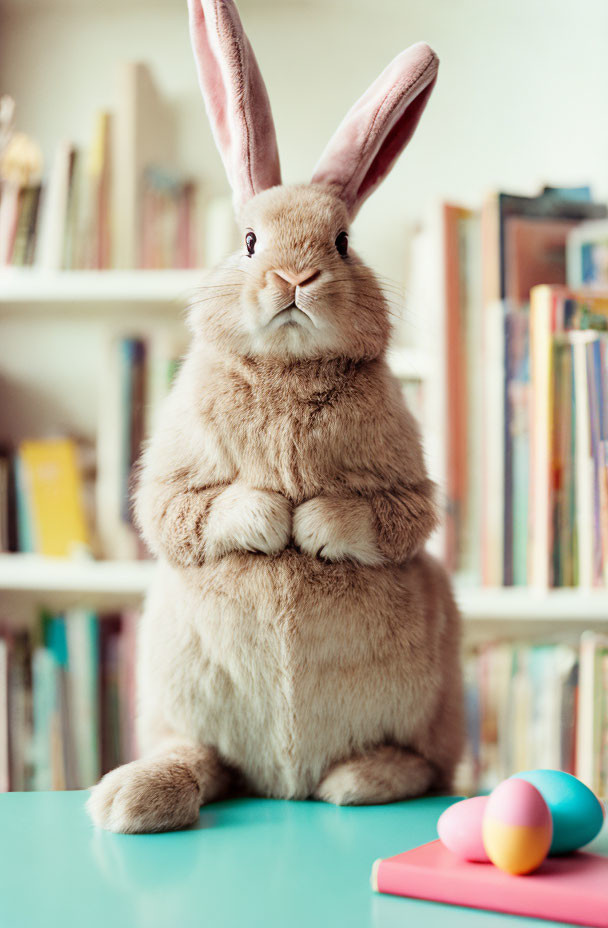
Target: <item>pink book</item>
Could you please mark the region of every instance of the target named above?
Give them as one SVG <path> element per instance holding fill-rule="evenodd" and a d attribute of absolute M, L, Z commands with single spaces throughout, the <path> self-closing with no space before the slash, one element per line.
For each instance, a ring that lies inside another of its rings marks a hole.
<path fill-rule="evenodd" d="M 513 877 L 490 864 L 466 862 L 454 855 L 438 840 L 429 843 L 393 857 L 376 861 L 372 871 L 372 886 L 378 892 L 495 911 L 601 928 L 608 928 L 608 858 L 585 852 L 577 852 L 568 856 L 548 858 L 534 874 Z"/>

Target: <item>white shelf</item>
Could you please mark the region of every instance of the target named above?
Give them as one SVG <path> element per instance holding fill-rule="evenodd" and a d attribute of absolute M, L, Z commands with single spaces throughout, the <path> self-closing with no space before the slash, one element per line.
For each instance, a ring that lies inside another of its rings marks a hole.
<path fill-rule="evenodd" d="M 168 270 L 46 271 L 31 269 L 8 268 L 0 271 L 0 310 L 5 312 L 18 306 L 20 312 L 29 307 L 44 304 L 126 304 L 165 304 L 185 299 L 201 282 L 205 272 L 201 270 Z"/>
<path fill-rule="evenodd" d="M 0 595 L 3 591 L 39 597 L 49 593 L 75 594 L 95 597 L 110 594 L 114 597 L 125 596 L 129 599 L 143 595 L 150 580 L 153 564 L 149 561 L 115 561 L 67 560 L 31 554 L 2 554 L 0 558 Z"/>
<path fill-rule="evenodd" d="M 41 601 L 50 594 L 56 602 L 58 596 L 89 598 L 93 600 L 108 598 L 118 600 L 121 596 L 131 602 L 145 593 L 152 575 L 153 563 L 149 561 L 71 561 L 24 554 L 0 554 L 0 593 L 25 596 Z M 608 590 L 559 589 L 545 592 L 521 588 L 469 588 L 456 584 L 456 597 L 465 620 L 472 623 L 487 621 L 519 624 L 525 622 L 582 624 L 608 622 Z"/>
<path fill-rule="evenodd" d="M 463 616 L 470 621 L 497 621 L 514 623 L 531 622 L 582 624 L 587 623 L 608 622 L 608 590 L 594 589 L 590 590 L 573 588 L 555 589 L 545 591 L 527 588 L 469 588 L 455 584 L 456 598 Z"/>

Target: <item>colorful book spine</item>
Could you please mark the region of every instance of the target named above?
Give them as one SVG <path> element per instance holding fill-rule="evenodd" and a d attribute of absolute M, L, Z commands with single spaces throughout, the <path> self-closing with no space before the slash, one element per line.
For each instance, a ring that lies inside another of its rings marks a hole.
<path fill-rule="evenodd" d="M 69 661 L 69 698 L 70 714 L 77 768 L 75 776 L 78 784 L 91 785 L 98 780 L 100 772 L 99 731 L 99 628 L 96 614 L 88 610 L 74 608 L 66 613 L 65 620 Z"/>
<path fill-rule="evenodd" d="M 579 651 L 575 645 L 507 641 L 487 643 L 470 651 L 466 659 L 467 727 L 467 746 L 463 764 L 457 774 L 457 789 L 467 793 L 491 790 L 502 780 L 519 770 L 541 767 L 559 768 L 574 773 L 582 749 L 584 757 L 598 759 L 600 752 L 599 744 L 605 733 L 605 721 L 601 722 L 600 734 L 595 736 L 597 744 L 587 745 L 588 734 L 581 727 L 582 717 L 598 718 L 589 711 L 589 703 L 605 698 L 600 690 L 596 671 L 587 668 L 589 643 L 583 635 Z"/>
<path fill-rule="evenodd" d="M 0 635 L 0 790 L 34 790 L 88 788 L 106 771 L 135 757 L 135 634 L 138 617 L 136 613 L 100 617 L 85 609 L 71 609 L 65 615 L 43 612 L 37 625 L 28 630 L 13 631 L 9 622 Z"/>
<path fill-rule="evenodd" d="M 20 549 L 51 556 L 67 557 L 89 551 L 89 537 L 84 508 L 83 487 L 78 461 L 78 450 L 75 443 L 67 439 L 24 441 L 19 447 L 17 458 L 17 500 L 19 516 Z"/>
<path fill-rule="evenodd" d="M 56 789 L 89 787 L 106 771 L 137 756 L 135 737 L 135 645 L 138 616 L 134 613 L 100 616 L 75 608 L 64 615 L 44 614 L 38 628 L 17 632 L 5 630 L 0 636 L 0 786 L 4 789 Z M 608 777 L 608 636 L 586 631 L 578 643 L 495 641 L 470 650 L 466 657 L 467 747 L 456 779 L 459 792 L 488 791 L 517 770 L 543 767 L 558 768 L 577 775 L 600 795 L 605 794 Z"/>
<path fill-rule="evenodd" d="M 11 156 L 4 159 L 0 188 L 0 266 L 36 265 L 45 269 L 108 269 L 112 267 L 186 268 L 197 266 L 199 223 L 195 222 L 196 183 L 174 170 L 169 108 L 159 93 L 148 67 L 142 63 L 128 62 L 124 65 L 116 112 L 96 112 L 91 144 L 81 152 L 68 140 L 58 142 L 48 175 L 41 182 L 42 156 L 34 141 L 8 127 L 3 141 Z"/>
<path fill-rule="evenodd" d="M 484 432 L 482 471 L 483 514 L 482 531 L 482 577 L 484 585 L 497 586 L 503 585 L 504 573 L 504 533 L 505 499 L 504 495 L 505 453 L 505 318 L 506 308 L 504 303 L 497 302 L 484 308 L 483 350 L 485 359 L 483 382 L 483 410 Z"/>

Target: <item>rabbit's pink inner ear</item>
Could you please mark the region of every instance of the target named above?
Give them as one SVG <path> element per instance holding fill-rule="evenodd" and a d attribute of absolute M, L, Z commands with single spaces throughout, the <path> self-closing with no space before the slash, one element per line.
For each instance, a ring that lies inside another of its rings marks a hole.
<path fill-rule="evenodd" d="M 313 182 L 332 185 L 345 202 L 351 218 L 355 216 L 362 203 L 389 172 L 400 154 L 411 139 L 435 83 L 438 69 L 438 58 L 426 43 L 418 43 L 397 56 L 348 113 L 326 148 L 314 172 Z"/>
<path fill-rule="evenodd" d="M 232 188 L 237 209 L 257 193 L 281 183 L 280 166 L 274 124 L 266 88 L 251 46 L 244 32 L 236 6 L 231 0 L 188 0 L 190 15 L 190 31 L 200 85 L 216 143 L 219 150 Z"/>

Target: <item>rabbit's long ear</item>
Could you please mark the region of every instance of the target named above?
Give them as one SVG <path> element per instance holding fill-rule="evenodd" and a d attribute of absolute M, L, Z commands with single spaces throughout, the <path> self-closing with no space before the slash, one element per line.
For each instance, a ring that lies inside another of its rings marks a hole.
<path fill-rule="evenodd" d="M 237 209 L 257 193 L 281 183 L 279 159 L 274 125 L 267 91 L 251 46 L 244 32 L 236 6 L 231 0 L 189 0 L 190 31 L 200 85 L 216 143 L 220 152 L 232 188 Z"/>
<path fill-rule="evenodd" d="M 396 160 L 411 138 L 435 83 L 438 69 L 438 58 L 430 47 L 424 43 L 418 43 L 398 55 L 350 110 L 330 141 L 314 171 L 313 183 L 332 184 L 346 204 L 351 218 L 355 216 L 362 203 L 389 172 Z"/>

